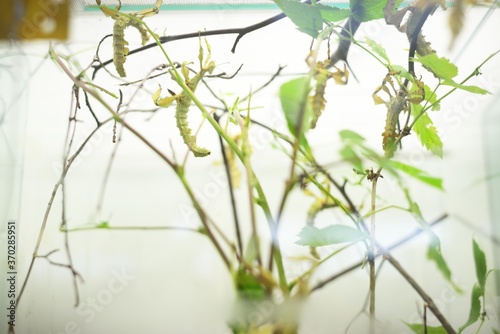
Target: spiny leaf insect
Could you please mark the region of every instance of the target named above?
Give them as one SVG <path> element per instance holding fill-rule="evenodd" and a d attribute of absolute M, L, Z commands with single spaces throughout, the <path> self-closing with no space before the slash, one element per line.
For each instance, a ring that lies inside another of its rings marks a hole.
<path fill-rule="evenodd" d="M 161 90 L 161 86 L 153 95 L 153 100 L 156 105 L 164 107 L 169 107 L 175 100 L 176 104 L 176 123 L 184 142 L 195 157 L 204 157 L 210 155 L 210 150 L 197 145 L 196 140 L 196 136 L 193 135 L 187 120 L 188 113 L 192 100 L 186 92 L 184 91 L 176 95 L 160 98 Z M 198 58 L 200 65 L 200 70 L 193 78 L 189 78 L 188 62 L 183 62 L 181 68 L 181 72 L 185 80 L 186 84 L 192 92 L 195 92 L 198 84 L 202 79 L 206 73 L 211 74 L 215 68 L 215 64 L 208 56 L 203 65 L 203 48 L 201 44 L 201 36 L 200 39 L 200 46 Z M 207 49 L 210 55 L 210 47 L 205 38 Z M 173 78 L 174 76 L 173 71 L 170 71 Z"/>
<path fill-rule="evenodd" d="M 121 0 L 119 0 L 119 4 L 114 10 L 101 5 L 101 0 L 95 0 L 100 9 L 105 15 L 110 17 L 115 20 L 113 28 L 113 62 L 120 77 L 126 77 L 124 66 L 129 49 L 127 48 L 128 42 L 125 40 L 124 31 L 126 27 L 131 26 L 135 28 L 140 32 L 141 36 L 142 46 L 146 43 L 149 37 L 147 31 L 141 23 L 131 18 L 130 16 L 134 16 L 141 20 L 145 17 L 157 14 L 162 3 L 162 0 L 157 0 L 153 8 L 146 9 L 126 15 L 119 12 L 121 5 Z"/>

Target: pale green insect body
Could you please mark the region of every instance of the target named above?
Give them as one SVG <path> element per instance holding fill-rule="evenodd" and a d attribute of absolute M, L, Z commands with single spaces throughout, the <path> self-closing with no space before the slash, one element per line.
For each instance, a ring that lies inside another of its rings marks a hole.
<path fill-rule="evenodd" d="M 405 107 L 406 102 L 405 97 L 398 94 L 390 100 L 387 104 L 387 113 L 385 126 L 384 131 L 382 134 L 383 138 L 383 148 L 385 153 L 388 158 L 392 158 L 396 149 L 396 139 L 398 135 L 396 131 L 400 113 Z"/>
<path fill-rule="evenodd" d="M 210 155 L 210 150 L 197 145 L 196 138 L 188 123 L 188 114 L 192 101 L 191 97 L 184 91 L 173 96 L 168 96 L 164 98 L 160 98 L 161 91 L 161 87 L 153 94 L 153 100 L 155 104 L 164 107 L 169 107 L 175 100 L 176 104 L 176 114 L 175 112 L 176 123 L 184 142 L 195 157 L 204 157 Z M 193 78 L 189 79 L 189 70 L 187 67 L 187 62 L 182 64 L 181 72 L 185 79 L 186 86 L 194 93 L 199 83 L 207 72 L 211 74 L 215 67 L 215 63 L 209 62 L 207 66 L 202 66 L 201 70 L 196 74 Z M 175 78 L 174 71 L 169 71 L 173 78 Z"/>
<path fill-rule="evenodd" d="M 127 47 L 128 43 L 125 39 L 125 35 L 124 31 L 128 26 L 132 26 L 138 30 L 141 34 L 142 46 L 146 43 L 149 38 L 147 29 L 143 26 L 142 22 L 138 21 L 131 17 L 131 16 L 141 20 L 145 17 L 157 14 L 162 3 L 162 0 L 156 0 L 155 7 L 126 15 L 119 12 L 121 5 L 121 1 L 119 0 L 119 5 L 114 10 L 101 5 L 101 0 L 96 0 L 97 5 L 105 15 L 111 17 L 115 22 L 113 28 L 113 62 L 118 73 L 121 77 L 125 77 L 126 73 L 124 68 L 124 64 L 126 60 L 126 55 L 130 52 Z"/>
<path fill-rule="evenodd" d="M 124 64 L 126 60 L 126 56 L 130 50 L 127 47 L 128 43 L 124 37 L 124 31 L 127 26 L 130 22 L 130 18 L 123 16 L 119 16 L 115 19 L 115 23 L 113 29 L 113 62 L 118 73 L 121 77 L 125 77 L 126 73 L 124 68 Z"/>
<path fill-rule="evenodd" d="M 329 72 L 325 70 L 320 70 L 316 77 L 315 94 L 311 97 L 312 107 L 312 111 L 313 111 L 311 120 L 310 129 L 314 129 L 318 120 L 322 113 L 325 108 L 326 100 L 324 97 L 327 82 L 329 78 Z"/>
<path fill-rule="evenodd" d="M 192 100 L 184 90 L 177 98 L 176 115 L 176 123 L 184 142 L 193 153 L 195 157 L 202 157 L 210 155 L 210 150 L 197 145 L 196 138 L 192 133 L 187 120 L 188 113 Z M 216 65 L 212 61 L 206 68 L 202 68 L 193 78 L 186 81 L 186 85 L 194 92 L 196 89 L 198 84 L 206 73 L 207 72 L 211 73 Z M 184 69 L 187 69 L 183 63 L 183 71 L 185 77 L 187 77 L 187 73 Z"/>
<path fill-rule="evenodd" d="M 184 142 L 188 147 L 195 157 L 203 157 L 207 156 L 211 153 L 208 149 L 198 146 L 196 142 L 196 136 L 193 135 L 188 123 L 187 118 L 191 100 L 188 95 L 183 92 L 177 100 L 176 113 L 175 115 L 176 119 L 176 124 L 179 130 Z"/>
<path fill-rule="evenodd" d="M 143 27 L 141 23 L 130 19 L 128 16 L 118 15 L 115 19 L 115 23 L 113 29 L 113 62 L 118 73 L 122 77 L 126 77 L 126 73 L 124 68 L 124 64 L 126 60 L 126 56 L 129 52 L 128 45 L 129 44 L 125 39 L 125 35 L 124 30 L 129 26 L 136 28 L 140 32 L 142 45 L 143 45 L 148 41 L 149 37 L 147 30 Z"/>

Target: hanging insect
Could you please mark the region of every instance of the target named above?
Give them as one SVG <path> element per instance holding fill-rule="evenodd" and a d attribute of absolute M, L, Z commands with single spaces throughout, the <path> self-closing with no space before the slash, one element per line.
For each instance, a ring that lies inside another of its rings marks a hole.
<path fill-rule="evenodd" d="M 176 123 L 184 142 L 195 157 L 204 157 L 210 155 L 210 150 L 197 145 L 196 140 L 196 136 L 193 135 L 187 121 L 188 113 L 192 100 L 186 92 L 182 91 L 181 93 L 163 98 L 160 98 L 161 90 L 161 86 L 153 95 L 153 100 L 156 105 L 163 107 L 168 107 L 174 102 L 176 102 Z M 193 93 L 196 89 L 198 84 L 202 79 L 206 73 L 211 74 L 215 68 L 215 64 L 208 56 L 203 65 L 203 50 L 200 37 L 200 46 L 198 58 L 200 66 L 200 70 L 193 78 L 189 78 L 188 62 L 183 62 L 181 68 L 181 72 L 185 80 L 186 84 Z M 210 54 L 210 47 L 207 41 L 205 40 L 209 54 Z M 171 75 L 175 75 L 170 71 Z"/>
<path fill-rule="evenodd" d="M 313 129 L 315 128 L 317 121 L 321 115 L 325 107 L 326 101 L 324 97 L 327 82 L 330 77 L 330 72 L 324 68 L 322 62 L 318 62 L 316 65 L 316 73 L 315 77 L 316 81 L 315 87 L 315 91 L 314 95 L 310 97 L 312 106 L 312 117 L 310 123 L 310 128 Z"/>
<path fill-rule="evenodd" d="M 113 29 L 113 62 L 120 77 L 126 77 L 124 66 L 129 49 L 127 47 L 128 43 L 125 39 L 124 29 L 130 26 L 135 28 L 140 32 L 142 45 L 146 43 L 149 38 L 148 32 L 144 27 L 142 23 L 137 21 L 129 16 L 134 16 L 141 20 L 145 17 L 157 14 L 162 3 L 162 0 L 157 0 L 153 8 L 151 8 L 136 12 L 127 14 L 120 13 L 121 4 L 121 0 L 115 9 L 111 9 L 101 5 L 101 0 L 95 0 L 101 11 L 107 16 L 111 17 L 115 22 Z"/>
<path fill-rule="evenodd" d="M 335 66 L 334 67 L 336 71 L 332 72 L 325 68 L 325 62 L 320 61 L 316 63 L 315 68 L 316 72 L 315 76 L 316 82 L 315 87 L 315 91 L 314 95 L 310 97 L 312 106 L 312 116 L 310 126 L 311 129 L 315 128 L 317 121 L 325 108 L 326 103 L 326 99 L 324 98 L 327 82 L 331 78 L 333 78 L 336 84 L 346 85 L 348 81 L 349 72 L 344 63 L 344 70 L 341 70 Z"/>
<path fill-rule="evenodd" d="M 390 70 L 389 72 L 383 80 L 381 85 L 376 89 L 372 95 L 375 104 L 385 104 L 387 108 L 386 120 L 384 130 L 382 134 L 383 140 L 383 148 L 387 158 L 392 158 L 397 148 L 397 143 L 396 141 L 399 134 L 397 130 L 400 112 L 408 110 L 408 102 L 417 104 L 423 101 L 425 96 L 424 83 L 416 78 L 413 79 L 414 87 L 409 95 L 407 91 L 403 85 L 398 91 L 396 89 L 392 78 L 400 73 Z M 377 94 L 382 90 L 389 95 L 389 101 L 385 101 Z M 393 96 L 389 87 L 391 88 L 395 95 Z"/>

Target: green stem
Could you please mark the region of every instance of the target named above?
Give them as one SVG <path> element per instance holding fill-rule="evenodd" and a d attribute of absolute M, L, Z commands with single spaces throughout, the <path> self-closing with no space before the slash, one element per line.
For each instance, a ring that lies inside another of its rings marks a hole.
<path fill-rule="evenodd" d="M 91 226 L 80 226 L 82 227 L 68 228 L 60 228 L 60 232 L 75 232 L 97 230 L 131 230 L 135 231 L 142 230 L 149 230 L 147 231 L 156 230 L 174 230 L 192 232 L 200 233 L 201 231 L 198 229 L 186 227 L 178 226 L 111 226 L 107 227 Z"/>
<path fill-rule="evenodd" d="M 454 87 L 449 91 L 441 97 L 434 102 L 433 104 L 427 107 L 422 109 L 419 115 L 414 118 L 410 126 L 408 127 L 411 129 L 419 118 L 426 112 L 435 105 L 438 104 L 445 98 L 459 88 Z M 468 75 L 465 79 L 460 82 L 460 85 L 462 85 L 472 78 L 472 77 L 476 76 L 480 74 L 480 70 L 482 66 L 497 54 L 500 52 L 500 49 L 489 56 L 479 65 L 474 69 L 472 73 Z"/>
<path fill-rule="evenodd" d="M 229 146 L 236 154 L 242 163 L 244 163 L 244 155 L 232 138 L 228 135 L 214 118 L 210 114 L 205 107 L 186 84 L 179 73 L 154 32 L 144 23 L 143 23 L 145 27 L 153 37 L 157 43 L 172 68 L 177 83 L 195 104 L 216 131 L 226 142 Z M 253 170 L 248 171 L 252 178 L 252 182 L 259 196 L 259 200 L 267 220 L 270 229 L 273 242 L 273 253 L 278 272 L 280 285 L 284 292 L 287 293 L 287 285 L 283 262 L 276 229 L 276 223 L 272 216 L 265 194 Z"/>
<path fill-rule="evenodd" d="M 172 161 L 161 151 L 134 128 L 129 125 L 113 108 L 107 104 L 97 91 L 89 87 L 82 81 L 76 78 L 66 66 L 62 62 L 58 56 L 54 51 L 51 44 L 48 52 L 60 67 L 74 83 L 78 87 L 82 89 L 92 96 L 98 101 L 112 114 L 114 119 L 119 122 L 154 152 L 172 168 L 183 184 L 199 216 L 201 221 L 205 228 L 208 236 L 216 248 L 225 264 L 230 270 L 230 263 L 228 257 L 225 255 L 217 241 L 213 235 L 207 221 L 206 216 L 203 210 L 196 199 L 186 179 L 185 179 L 183 170 Z"/>
<path fill-rule="evenodd" d="M 242 150 L 244 153 L 244 159 L 243 164 L 246 171 L 247 187 L 249 205 L 251 224 L 251 232 L 253 240 L 255 244 L 256 252 L 256 257 L 258 265 L 262 267 L 262 258 L 260 241 L 258 235 L 256 218 L 255 207 L 255 203 L 253 193 L 252 177 L 251 170 L 252 172 L 251 161 L 251 150 L 248 135 L 249 126 L 250 122 L 249 123 L 250 117 L 246 118 L 245 122 L 239 113 L 234 113 L 234 115 L 239 124 L 241 130 L 241 134 Z M 250 99 L 248 99 L 248 115 L 250 112 Z"/>
<path fill-rule="evenodd" d="M 376 211 L 371 211 L 367 214 L 363 216 L 361 216 L 361 219 L 365 219 L 369 217 L 373 214 L 379 213 L 386 210 L 391 209 L 397 209 L 403 211 L 409 212 L 410 210 L 407 208 L 396 205 L 391 205 L 378 209 L 374 210 Z"/>
<path fill-rule="evenodd" d="M 209 238 L 212 242 L 227 268 L 230 270 L 231 268 L 231 264 L 228 257 L 226 256 L 219 243 L 216 239 L 209 227 L 208 218 L 206 214 L 203 209 L 198 202 L 192 190 L 190 185 L 184 175 L 183 170 L 180 170 L 177 175 L 178 175 L 193 204 L 194 207 L 202 223 L 205 228 L 205 232 Z"/>
<path fill-rule="evenodd" d="M 375 334 L 375 296 L 376 280 L 375 257 L 375 225 L 376 197 L 377 189 L 378 173 L 372 180 L 371 203 L 371 216 L 370 247 L 368 255 L 369 270 L 370 274 L 369 295 L 369 311 L 370 319 L 369 330 L 370 334 Z"/>
<path fill-rule="evenodd" d="M 354 39 L 352 40 L 353 44 L 354 44 L 362 49 L 369 54 L 379 62 L 385 67 L 387 68 L 388 64 L 383 62 L 383 61 L 370 50 Z"/>
<path fill-rule="evenodd" d="M 289 288 L 291 291 L 293 287 L 301 280 L 310 275 L 315 271 L 317 267 L 324 263 L 332 257 L 338 254 L 348 248 L 357 243 L 357 240 L 356 242 L 352 242 L 336 250 L 318 262 L 313 265 L 313 266 L 298 277 L 296 279 L 289 283 Z"/>

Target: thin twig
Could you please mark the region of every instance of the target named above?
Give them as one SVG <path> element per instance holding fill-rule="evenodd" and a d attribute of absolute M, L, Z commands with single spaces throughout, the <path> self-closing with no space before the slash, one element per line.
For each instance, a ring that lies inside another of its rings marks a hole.
<path fill-rule="evenodd" d="M 427 310 L 428 306 L 427 303 L 424 303 L 423 308 L 423 320 L 424 330 L 424 334 L 428 334 L 427 321 Z"/>
<path fill-rule="evenodd" d="M 80 273 L 75 270 L 72 264 L 67 264 L 56 262 L 50 259 L 49 256 L 58 251 L 57 249 L 51 251 L 45 255 L 38 255 L 37 258 L 43 258 L 47 260 L 51 265 L 57 266 L 69 269 L 72 273 L 75 278 L 79 278 L 83 283 L 84 281 L 84 280 Z"/>
<path fill-rule="evenodd" d="M 303 89 L 301 100 L 295 126 L 295 137 L 292 146 L 291 161 L 287 178 L 285 182 L 285 187 L 283 191 L 276 218 L 276 224 L 274 233 L 278 234 L 278 230 L 286 203 L 289 195 L 296 183 L 295 170 L 296 167 L 298 154 L 300 150 L 300 144 L 304 135 L 304 127 L 305 129 L 304 121 L 309 92 L 309 89 Z M 310 83 L 316 73 L 316 69 L 314 65 L 316 63 L 321 44 L 323 40 L 323 36 L 329 32 L 327 28 L 316 38 L 316 47 L 310 57 L 310 61 L 311 67 L 306 77 L 306 81 L 305 88 Z M 272 272 L 273 262 L 273 254 L 271 251 L 268 263 L 268 270 Z"/>
<path fill-rule="evenodd" d="M 85 90 L 96 99 L 112 114 L 114 119 L 118 121 L 134 135 L 155 153 L 172 168 L 180 179 L 184 186 L 206 230 L 207 235 L 215 247 L 221 257 L 227 268 L 230 268 L 230 262 L 227 256 L 222 249 L 212 232 L 208 223 L 206 214 L 199 204 L 190 186 L 184 176 L 183 170 L 161 151 L 134 128 L 127 123 L 117 112 L 106 103 L 96 91 L 74 76 L 71 72 L 61 61 L 52 48 L 49 51 L 53 58 L 70 79 L 78 86 Z"/>
<path fill-rule="evenodd" d="M 71 151 L 72 145 L 76 134 L 77 124 L 77 113 L 80 108 L 79 93 L 79 88 L 75 85 L 73 88 L 75 103 L 75 105 L 72 116 L 71 114 L 70 115 L 66 139 L 70 136 L 70 139 L 67 148 L 62 157 L 64 167 Z M 78 283 L 76 279 L 75 272 L 73 268 L 73 263 L 70 249 L 69 244 L 69 235 L 66 233 L 64 233 L 64 242 L 67 258 L 68 256 L 69 266 L 73 274 L 73 283 L 75 295 L 75 307 L 79 306 L 79 296 Z M 66 183 L 64 178 L 61 183 L 61 200 L 62 204 L 61 217 L 61 226 L 66 226 L 67 222 L 66 217 L 66 189 L 65 187 Z M 73 128 L 71 131 L 71 124 L 73 124 Z"/>
<path fill-rule="evenodd" d="M 163 36 L 159 38 L 160 43 L 163 44 L 174 41 L 192 38 L 198 38 L 202 36 L 224 35 L 231 34 L 236 34 L 238 35 L 235 40 L 231 52 L 235 52 L 237 44 L 242 37 L 248 33 L 252 32 L 278 21 L 286 17 L 285 13 L 281 13 L 258 23 L 241 28 L 235 28 L 204 31 L 168 36 Z M 130 51 L 127 56 L 129 56 L 157 46 L 159 45 L 155 42 L 140 47 Z M 113 59 L 107 60 L 94 67 L 92 78 L 95 78 L 97 71 L 102 68 L 113 62 Z"/>
<path fill-rule="evenodd" d="M 59 179 L 54 186 L 47 205 L 39 232 L 37 240 L 29 266 L 25 278 L 18 296 L 16 302 L 16 307 L 18 306 L 22 296 L 24 292 L 31 275 L 34 265 L 35 261 L 38 256 L 38 251 L 40 247 L 41 243 L 47 224 L 48 220 L 52 207 L 54 201 L 58 191 L 64 180 L 68 171 L 78 155 L 79 155 L 86 145 L 103 124 L 112 119 L 112 117 L 106 121 L 102 122 L 101 125 L 96 127 L 87 137 L 71 157 L 67 161 L 62 171 Z M 61 66 L 64 66 L 61 62 Z"/>
<path fill-rule="evenodd" d="M 348 65 L 347 57 L 353 38 L 361 23 L 356 20 L 353 16 L 350 16 L 341 30 L 339 35 L 339 42 L 336 50 L 330 58 L 330 60 L 326 67 L 327 68 L 334 66 L 337 62 L 342 60 Z"/>
<path fill-rule="evenodd" d="M 431 311 L 436 317 L 439 321 L 445 330 L 450 334 L 455 334 L 456 332 L 448 321 L 440 311 L 432 299 L 423 289 L 413 278 L 401 265 L 396 259 L 394 259 L 388 251 L 383 249 L 379 246 L 378 246 L 386 259 L 405 279 L 421 297 L 428 306 Z"/>
<path fill-rule="evenodd" d="M 243 119 L 238 112 L 235 116 L 241 128 L 242 150 L 244 154 L 243 164 L 245 168 L 247 179 L 247 186 L 249 205 L 251 222 L 253 243 L 256 251 L 256 259 L 259 267 L 262 267 L 262 258 L 260 242 L 257 225 L 257 221 L 255 209 L 255 200 L 253 191 L 254 175 L 252 174 L 251 155 L 251 149 L 248 135 L 250 124 L 250 118 Z M 248 103 L 247 115 L 250 115 L 251 98 L 249 98 Z M 251 97 L 251 93 L 248 95 Z"/>
<path fill-rule="evenodd" d="M 72 228 L 61 228 L 61 231 L 73 233 L 73 232 L 90 231 L 102 230 L 113 231 L 134 231 L 143 230 L 147 231 L 158 230 L 173 230 L 191 232 L 201 233 L 200 229 L 193 228 L 189 227 L 179 226 L 111 226 L 101 227 L 98 225 L 91 226 L 84 226 Z"/>
<path fill-rule="evenodd" d="M 221 152 L 223 159 L 224 164 L 225 172 L 227 179 L 231 204 L 231 210 L 234 224 L 238 248 L 238 253 L 243 257 L 243 246 L 239 220 L 238 215 L 236 200 L 234 192 L 234 187 L 231 175 L 228 158 L 226 153 L 226 149 L 222 137 L 218 136 Z M 220 123 L 220 117 L 215 115 L 215 119 Z"/>
<path fill-rule="evenodd" d="M 362 266 L 364 261 L 362 260 L 350 266 L 338 273 L 337 273 L 326 279 L 321 281 L 313 287 L 311 288 L 311 292 L 318 290 L 322 288 L 328 284 L 350 272 L 356 269 L 358 269 Z M 387 248 L 387 250 L 393 250 L 403 245 L 409 241 L 422 233 L 427 230 L 422 229 L 418 229 L 406 237 L 395 243 Z M 432 227 L 438 224 L 448 217 L 447 213 L 443 215 L 434 220 L 434 221 L 428 225 Z M 379 257 L 381 254 L 376 252 L 375 258 Z"/>
<path fill-rule="evenodd" d="M 374 176 L 372 171 L 372 175 L 368 175 L 372 183 L 371 196 L 371 213 L 370 218 L 371 222 L 370 235 L 370 247 L 368 255 L 369 273 L 370 271 L 369 294 L 369 313 L 370 321 L 369 330 L 370 334 L 375 334 L 375 299 L 376 277 L 375 260 L 374 256 L 375 252 L 375 217 L 376 207 L 377 185 L 380 174 L 375 174 Z"/>
<path fill-rule="evenodd" d="M 343 333 L 347 334 L 347 333 L 352 325 L 359 316 L 364 313 L 366 314 L 366 309 L 369 303 L 370 299 L 370 293 L 368 293 L 365 299 L 361 309 L 358 313 L 351 321 L 346 328 L 345 332 Z M 380 273 L 385 262 L 386 261 L 382 261 L 376 272 L 376 277 L 378 277 Z"/>

